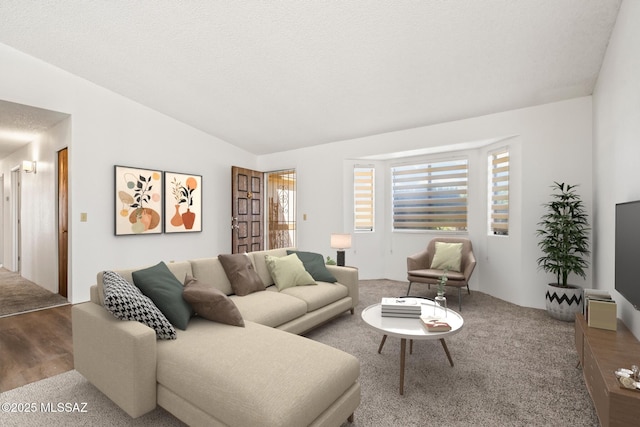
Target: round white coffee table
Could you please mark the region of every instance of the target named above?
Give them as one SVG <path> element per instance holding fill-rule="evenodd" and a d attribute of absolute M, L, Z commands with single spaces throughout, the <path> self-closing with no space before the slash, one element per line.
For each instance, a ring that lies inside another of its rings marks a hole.
<path fill-rule="evenodd" d="M 462 329 L 464 322 L 460 314 L 450 309 L 446 309 L 446 318 L 444 308 L 435 305 L 433 301 L 421 298 L 399 297 L 405 300 L 413 300 L 422 306 L 422 315 L 441 317 L 451 326 L 451 330 L 443 332 L 428 332 L 419 318 L 383 317 L 381 313 L 381 303 L 374 304 L 364 309 L 361 316 L 365 323 L 372 328 L 382 333 L 383 337 L 378 350 L 380 354 L 388 335 L 401 338 L 400 365 L 400 396 L 404 391 L 404 380 L 406 345 L 406 339 L 410 340 L 410 352 L 412 354 L 413 340 L 428 340 L 439 339 L 451 366 L 455 366 L 453 362 L 445 341 L 445 337 L 458 333 Z"/>

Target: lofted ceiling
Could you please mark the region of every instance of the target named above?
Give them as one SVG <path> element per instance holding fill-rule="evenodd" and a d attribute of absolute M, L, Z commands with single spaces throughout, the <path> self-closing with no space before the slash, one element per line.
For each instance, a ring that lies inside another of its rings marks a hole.
<path fill-rule="evenodd" d="M 108 1 L 88 0 L 0 0 L 0 42 L 111 90 L 255 154 L 264 154 L 460 119 L 590 95 L 596 81 L 621 0 L 425 0 L 421 1 L 365 0 L 282 0 L 278 1 L 216 0 L 171 1 L 167 0 Z"/>
<path fill-rule="evenodd" d="M 0 159 L 4 158 L 31 142 L 41 133 L 68 117 L 70 115 L 62 113 L 6 101 L 0 100 Z"/>

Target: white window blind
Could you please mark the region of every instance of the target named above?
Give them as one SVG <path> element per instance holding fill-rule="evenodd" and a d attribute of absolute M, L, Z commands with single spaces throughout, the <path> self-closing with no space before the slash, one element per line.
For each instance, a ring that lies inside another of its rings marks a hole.
<path fill-rule="evenodd" d="M 404 165 L 392 167 L 393 230 L 422 230 L 467 231 L 467 225 L 468 159 L 457 159 L 436 162 Z"/>
<path fill-rule="evenodd" d="M 490 177 L 489 182 L 489 196 L 490 216 L 489 233 L 496 235 L 508 235 L 509 223 L 509 150 L 505 148 L 489 154 L 489 173 Z"/>
<path fill-rule="evenodd" d="M 354 166 L 354 231 L 373 231 L 374 227 L 374 178 L 375 168 L 367 166 Z"/>

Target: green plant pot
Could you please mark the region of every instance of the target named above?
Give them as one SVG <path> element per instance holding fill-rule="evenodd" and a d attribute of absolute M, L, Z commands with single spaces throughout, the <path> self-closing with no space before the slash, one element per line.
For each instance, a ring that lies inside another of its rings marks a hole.
<path fill-rule="evenodd" d="M 575 321 L 575 314 L 583 312 L 583 288 L 571 285 L 565 288 L 561 287 L 556 284 L 548 284 L 545 298 L 547 311 L 550 316 L 556 319 L 569 322 Z"/>

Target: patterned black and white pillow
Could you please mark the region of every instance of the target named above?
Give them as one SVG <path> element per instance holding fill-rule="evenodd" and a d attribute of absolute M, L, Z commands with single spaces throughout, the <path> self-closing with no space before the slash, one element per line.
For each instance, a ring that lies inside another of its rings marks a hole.
<path fill-rule="evenodd" d="M 147 296 L 144 295 L 140 290 L 117 273 L 112 271 L 105 271 L 103 274 L 103 284 L 105 297 L 104 306 L 110 312 L 117 318 L 123 320 L 135 320 L 144 324 L 154 329 L 158 339 L 171 340 L 177 338 L 176 331 L 164 315 Z"/>

